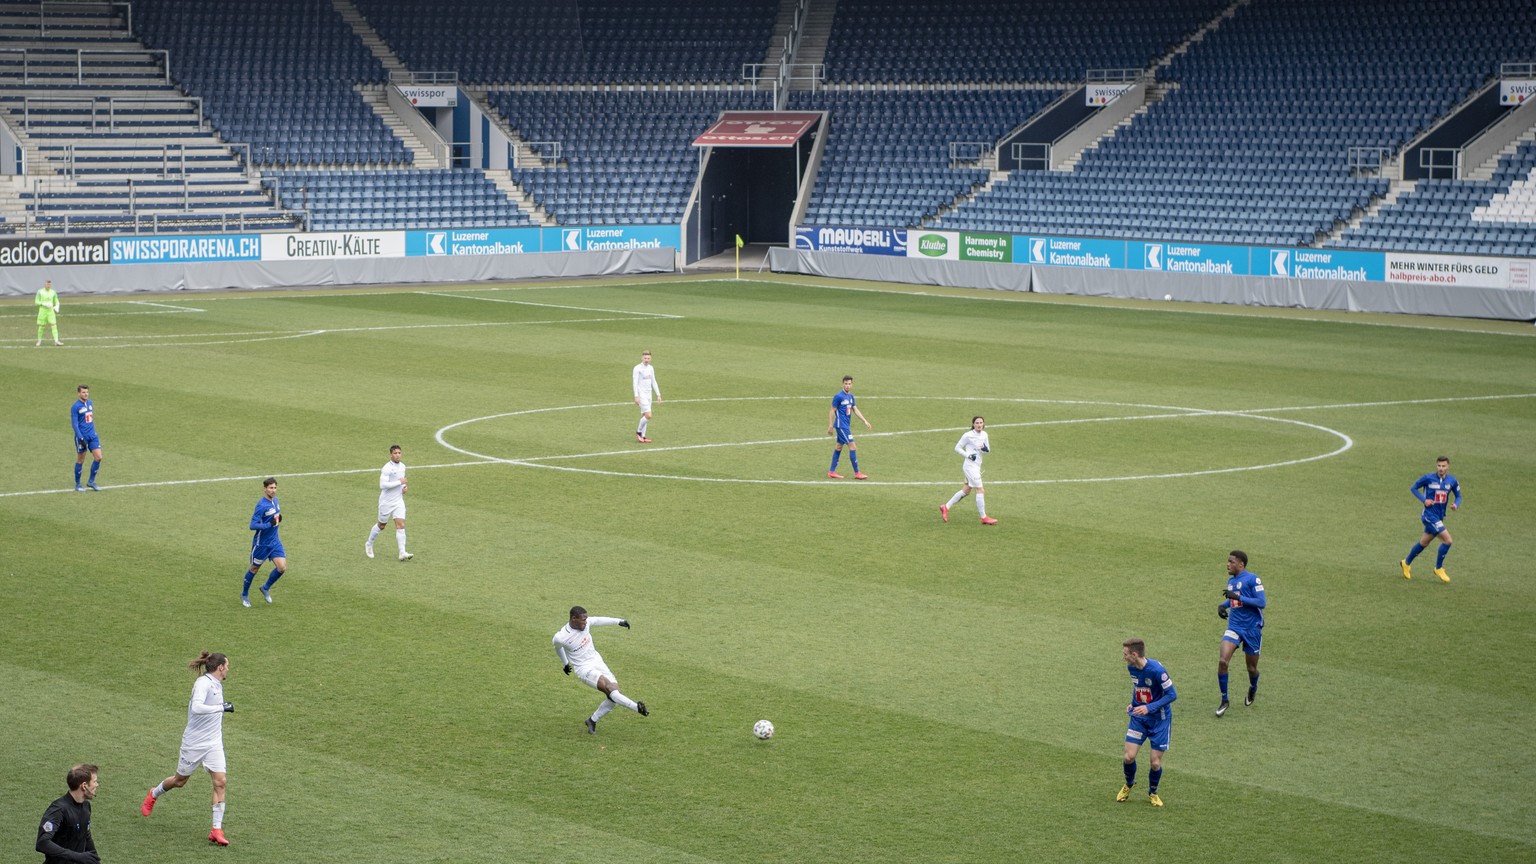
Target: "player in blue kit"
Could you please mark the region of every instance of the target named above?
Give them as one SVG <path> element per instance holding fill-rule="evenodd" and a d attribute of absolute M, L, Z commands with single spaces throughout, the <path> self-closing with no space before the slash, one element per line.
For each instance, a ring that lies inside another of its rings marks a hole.
<path fill-rule="evenodd" d="M 1127 801 L 1135 784 L 1138 751 L 1143 743 L 1150 743 L 1151 753 L 1148 780 L 1149 803 L 1156 807 L 1164 806 L 1158 790 L 1162 772 L 1162 758 L 1170 745 L 1171 723 L 1171 704 L 1178 696 L 1166 670 L 1157 660 L 1147 658 L 1144 640 L 1133 638 L 1123 641 L 1123 656 L 1133 684 L 1133 702 L 1126 709 L 1129 719 L 1124 748 L 1124 784 L 1115 799 L 1119 802 Z"/>
<path fill-rule="evenodd" d="M 833 396 L 829 414 L 828 435 L 835 435 L 837 442 L 831 461 L 828 477 L 841 480 L 843 476 L 836 472 L 844 444 L 848 445 L 850 462 L 854 469 L 854 479 L 867 479 L 867 475 L 859 470 L 857 447 L 851 432 L 851 418 L 856 415 L 865 425 L 868 430 L 873 427 L 856 406 L 855 398 L 851 392 L 853 381 L 852 375 L 845 375 L 842 380 L 842 389 Z"/>
<path fill-rule="evenodd" d="M 1239 645 L 1243 648 L 1249 679 L 1249 687 L 1244 702 L 1245 706 L 1251 706 L 1255 700 L 1259 676 L 1258 665 L 1261 646 L 1266 600 L 1265 590 L 1258 575 L 1247 570 L 1248 556 L 1242 550 L 1232 550 L 1225 564 L 1229 577 L 1223 592 L 1224 599 L 1218 609 L 1218 615 L 1229 623 L 1221 639 L 1218 667 L 1218 680 L 1222 699 L 1214 715 L 1221 718 L 1228 710 L 1228 672 L 1230 659 Z"/>
<path fill-rule="evenodd" d="M 279 526 L 282 519 L 280 504 L 277 498 L 277 480 L 269 476 L 263 482 L 264 490 L 263 495 L 256 503 L 249 526 L 254 533 L 249 568 L 245 574 L 241 600 L 243 606 L 250 608 L 249 588 L 264 562 L 270 560 L 274 568 L 260 590 L 267 603 L 273 603 L 270 591 L 275 582 L 286 573 L 286 552 L 279 536 Z"/>
<path fill-rule="evenodd" d="M 1443 582 L 1449 583 L 1450 579 L 1444 568 L 1444 562 L 1453 542 L 1444 524 L 1447 505 L 1452 510 L 1458 510 L 1461 502 L 1461 491 L 1457 479 L 1448 473 L 1449 457 L 1441 456 L 1436 459 L 1436 472 L 1422 475 L 1409 490 L 1422 504 L 1421 519 L 1423 527 L 1422 537 L 1410 550 L 1406 558 L 1399 561 L 1404 579 L 1412 579 L 1411 564 L 1436 536 L 1440 541 L 1434 573 Z"/>
<path fill-rule="evenodd" d="M 89 396 L 89 385 L 82 384 L 77 387 L 77 400 L 71 405 L 71 423 L 77 454 L 77 459 L 74 469 L 75 492 L 83 491 L 81 484 L 81 476 L 85 454 L 90 453 L 94 460 L 91 468 L 87 485 L 92 491 L 100 491 L 96 483 L 96 478 L 102 459 L 101 443 L 95 429 L 94 418 L 94 406 Z"/>

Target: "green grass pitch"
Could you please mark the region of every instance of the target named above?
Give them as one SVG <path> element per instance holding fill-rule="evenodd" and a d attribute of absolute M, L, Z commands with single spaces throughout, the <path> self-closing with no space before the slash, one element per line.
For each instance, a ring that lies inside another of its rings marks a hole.
<path fill-rule="evenodd" d="M 1531 746 L 1536 470 L 1536 341 L 1530 325 L 1059 298 L 770 277 L 740 280 L 668 279 L 64 299 L 61 348 L 35 348 L 30 305 L 0 303 L 4 462 L 0 485 L 1 859 L 29 861 L 39 815 L 77 760 L 102 766 L 94 831 L 105 861 L 549 862 L 1076 861 L 1530 861 L 1536 858 L 1536 762 Z M 193 676 L 183 665 L 203 648 L 229 653 L 227 851 L 208 848 L 209 782 L 201 773 L 142 819 L 139 798 L 173 769 Z M 1116 805 L 1128 688 L 1119 643 L 1142 636 L 1179 688 L 1159 811 L 1145 803 L 1146 753 L 1134 798 Z M 1223 562 L 1231 548 L 1247 550 L 1270 595 L 1258 702 L 1244 709 L 1245 673 L 1233 665 L 1234 709 L 1214 718 Z M 549 641 L 573 603 L 634 622 L 594 634 L 625 692 L 651 706 L 650 718 L 615 710 L 590 738 L 581 725 L 601 697 L 560 672 Z M 1466 489 L 1445 585 L 1432 577 L 1433 547 L 1404 581 L 1396 565 L 1420 532 L 1409 484 L 1444 452 Z M 278 476 L 290 570 L 270 605 L 237 602 L 251 510 L 265 475 Z M 410 563 L 396 562 L 388 532 L 374 561 L 362 556 L 390 443 L 408 463 Z M 874 432 L 855 426 L 866 481 L 828 481 L 827 404 L 846 373 Z M 77 383 L 90 384 L 106 455 L 99 493 L 73 493 L 67 411 Z M 962 482 L 954 443 L 976 413 L 990 424 L 986 528 L 967 499 L 944 525 L 937 509 Z M 651 349 L 662 390 L 647 446 L 635 442 L 629 369 Z M 760 717 L 777 725 L 771 742 L 750 734 Z"/>

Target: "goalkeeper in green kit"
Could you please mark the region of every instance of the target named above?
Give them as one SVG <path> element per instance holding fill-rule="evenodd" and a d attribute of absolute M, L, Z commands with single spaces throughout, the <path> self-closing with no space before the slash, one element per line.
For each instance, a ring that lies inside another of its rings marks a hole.
<path fill-rule="evenodd" d="M 50 327 L 54 346 L 63 344 L 58 338 L 57 317 L 60 306 L 58 293 L 52 287 L 51 280 L 47 280 L 42 288 L 35 294 L 35 302 L 38 308 L 37 313 L 37 346 L 42 346 L 45 325 Z"/>

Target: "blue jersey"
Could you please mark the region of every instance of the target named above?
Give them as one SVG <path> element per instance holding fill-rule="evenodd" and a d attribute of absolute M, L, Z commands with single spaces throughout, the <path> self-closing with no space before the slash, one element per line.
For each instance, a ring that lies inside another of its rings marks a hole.
<path fill-rule="evenodd" d="M 1258 575 L 1245 569 L 1228 579 L 1227 590 L 1239 592 L 1239 600 L 1232 601 L 1228 617 L 1229 627 L 1234 630 L 1262 629 L 1264 622 L 1264 608 L 1266 604 L 1265 590 Z"/>
<path fill-rule="evenodd" d="M 832 397 L 832 406 L 834 410 L 834 427 L 846 432 L 851 430 L 851 419 L 855 404 L 855 398 L 851 393 L 840 391 Z"/>
<path fill-rule="evenodd" d="M 1144 667 L 1139 669 L 1134 665 L 1128 665 L 1133 687 L 1131 708 L 1141 704 L 1147 707 L 1147 719 L 1159 722 L 1171 720 L 1171 703 L 1177 699 L 1176 691 L 1166 670 L 1158 661 L 1148 658 Z"/>
<path fill-rule="evenodd" d="M 1447 474 L 1444 478 L 1440 478 L 1437 473 L 1431 472 L 1420 477 L 1411 488 L 1412 494 L 1426 505 L 1421 516 L 1424 522 L 1438 522 L 1444 520 L 1447 504 L 1452 501 L 1459 507 L 1461 500 L 1461 493 L 1457 479 L 1452 475 Z"/>
<path fill-rule="evenodd" d="M 78 439 L 88 439 L 96 437 L 94 422 L 94 410 L 92 401 L 88 399 L 84 400 L 77 399 L 71 406 L 71 423 L 74 436 Z"/>
<path fill-rule="evenodd" d="M 255 533 L 253 539 L 253 549 L 280 544 L 279 527 L 273 520 L 276 515 L 280 514 L 280 505 L 277 498 L 268 499 L 263 495 L 257 501 L 248 527 Z"/>

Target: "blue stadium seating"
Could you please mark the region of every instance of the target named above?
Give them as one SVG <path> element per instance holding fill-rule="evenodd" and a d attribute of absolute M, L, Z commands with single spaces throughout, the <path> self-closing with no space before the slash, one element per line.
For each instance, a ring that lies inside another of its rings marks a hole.
<path fill-rule="evenodd" d="M 423 228 L 526 227 L 534 223 L 479 170 L 465 169 L 409 170 L 365 169 L 361 170 L 275 170 L 264 173 L 268 181 L 275 184 L 284 206 L 310 212 L 310 230 L 385 230 Z"/>

